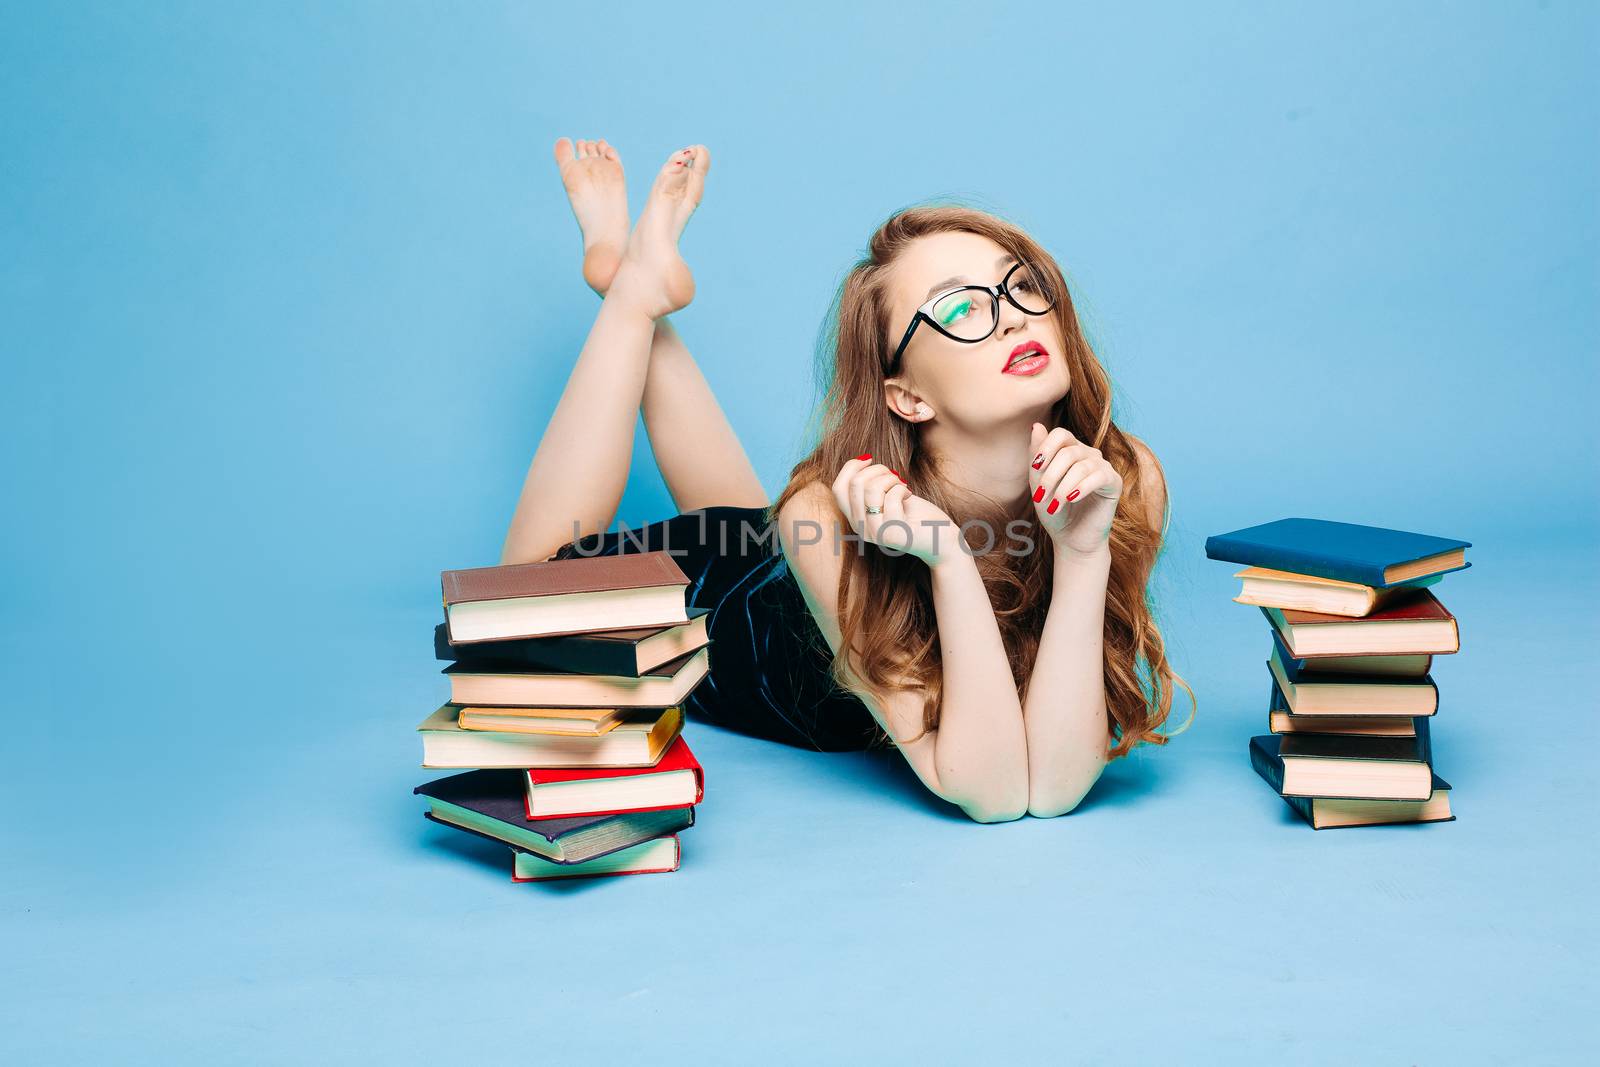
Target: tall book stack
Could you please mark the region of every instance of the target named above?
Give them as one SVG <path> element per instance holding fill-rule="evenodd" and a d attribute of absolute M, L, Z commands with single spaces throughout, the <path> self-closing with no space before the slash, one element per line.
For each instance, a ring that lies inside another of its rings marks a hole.
<path fill-rule="evenodd" d="M 681 862 L 679 832 L 692 825 L 704 788 L 703 771 L 683 736 L 683 702 L 709 671 L 708 609 L 687 606 L 688 578 L 665 550 L 446 571 L 440 575 L 445 619 L 434 630 L 434 650 L 450 686 L 450 698 L 420 724 L 425 768 L 463 771 L 416 787 L 429 804 L 428 819 L 510 845 L 515 881 L 675 871 Z"/>
<path fill-rule="evenodd" d="M 1433 590 L 1446 573 L 1470 567 L 1463 556 L 1470 542 L 1384 528 L 1309 518 L 1288 518 L 1207 538 L 1207 557 L 1248 565 L 1234 575 L 1243 581 L 1236 602 L 1259 607 L 1270 629 L 1268 734 L 1251 737 L 1249 751 L 1253 768 L 1314 828 L 1451 821 L 1450 784 L 1434 773 L 1430 725 L 1439 707 L 1439 693 L 1430 673 L 1434 657 L 1459 651 L 1458 623 Z"/>

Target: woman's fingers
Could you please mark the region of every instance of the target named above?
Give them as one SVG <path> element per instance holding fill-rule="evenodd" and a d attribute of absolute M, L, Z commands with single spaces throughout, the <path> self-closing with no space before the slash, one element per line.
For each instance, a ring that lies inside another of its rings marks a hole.
<path fill-rule="evenodd" d="M 1121 487 L 1120 475 L 1106 462 L 1101 460 L 1080 473 L 1075 467 L 1058 488 L 1058 498 L 1062 503 L 1081 502 L 1090 495 L 1095 493 L 1114 499 L 1120 497 Z"/>
<path fill-rule="evenodd" d="M 885 495 L 890 487 L 900 481 L 899 476 L 881 465 L 874 465 L 858 475 L 857 480 L 860 484 L 863 530 L 870 540 L 876 541 L 876 532 L 882 521 Z M 865 509 L 869 505 L 878 509 L 877 513 L 867 513 Z"/>
<path fill-rule="evenodd" d="M 1090 447 L 1076 440 L 1070 432 L 1058 427 L 1048 434 L 1031 464 L 1030 477 L 1033 472 L 1045 470 L 1061 452 L 1073 449 L 1085 449 Z"/>
<path fill-rule="evenodd" d="M 1081 492 L 1080 488 L 1085 479 L 1099 471 L 1106 464 L 1097 456 L 1082 458 L 1071 464 L 1045 496 L 1043 501 L 1048 513 L 1055 514 L 1050 509 L 1050 503 L 1065 504 L 1079 498 L 1071 496 L 1075 490 Z"/>
<path fill-rule="evenodd" d="M 1059 449 L 1079 443 L 1071 433 L 1063 427 L 1057 427 L 1052 429 L 1046 434 L 1032 463 L 1034 469 L 1042 469 Z"/>
<path fill-rule="evenodd" d="M 832 489 L 836 500 L 855 534 L 863 540 L 899 551 L 906 551 L 916 544 L 917 533 L 909 517 L 907 504 L 914 496 L 909 487 L 897 473 L 864 455 L 846 462 L 833 482 Z M 877 510 L 867 512 L 869 506 Z"/>
<path fill-rule="evenodd" d="M 859 518 L 862 510 L 855 504 L 852 492 L 852 485 L 857 475 L 872 463 L 870 455 L 862 455 L 854 458 L 843 464 L 832 485 L 833 494 L 840 511 L 845 514 L 854 532 L 860 534 Z"/>
<path fill-rule="evenodd" d="M 871 529 L 872 539 L 879 545 L 899 551 L 907 551 L 913 545 L 915 532 L 906 511 L 905 502 L 912 495 L 908 486 L 897 478 L 884 492 L 882 515 L 869 516 L 877 521 L 876 527 Z"/>
<path fill-rule="evenodd" d="M 1048 457 L 1042 469 L 1038 471 L 1034 480 L 1035 488 L 1033 499 L 1037 503 L 1049 498 L 1056 490 L 1074 463 L 1099 454 L 1087 446 L 1075 444 L 1063 448 Z"/>

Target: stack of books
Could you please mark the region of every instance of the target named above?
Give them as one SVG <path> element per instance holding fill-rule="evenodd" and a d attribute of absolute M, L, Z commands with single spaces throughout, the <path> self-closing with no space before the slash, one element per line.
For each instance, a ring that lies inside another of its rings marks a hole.
<path fill-rule="evenodd" d="M 683 737 L 683 702 L 709 672 L 708 609 L 686 605 L 687 577 L 665 550 L 446 571 L 441 575 L 444 621 L 435 628 L 434 649 L 450 685 L 450 697 L 420 724 L 424 768 L 464 771 L 416 787 L 429 804 L 428 819 L 510 845 L 515 881 L 676 871 L 681 861 L 678 833 L 692 825 L 704 788 L 703 770 Z"/>
<path fill-rule="evenodd" d="M 1310 518 L 1289 518 L 1207 538 L 1207 557 L 1249 565 L 1235 574 L 1243 583 L 1235 602 L 1259 607 L 1271 630 L 1269 733 L 1250 738 L 1251 766 L 1314 828 L 1451 821 L 1450 785 L 1434 772 L 1429 726 L 1439 708 L 1439 694 L 1430 672 L 1434 657 L 1459 651 L 1458 622 L 1433 591 L 1446 573 L 1470 567 L 1464 557 L 1469 542 L 1390 529 Z"/>

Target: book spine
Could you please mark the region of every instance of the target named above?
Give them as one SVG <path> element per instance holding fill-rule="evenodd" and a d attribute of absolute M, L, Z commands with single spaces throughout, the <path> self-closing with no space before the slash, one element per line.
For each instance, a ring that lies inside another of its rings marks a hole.
<path fill-rule="evenodd" d="M 1252 767 L 1297 814 L 1315 828 L 1314 815 L 1311 798 L 1283 796 L 1282 792 L 1283 780 L 1283 765 L 1253 739 L 1250 745 L 1250 755 Z"/>
<path fill-rule="evenodd" d="M 1250 756 L 1252 767 L 1275 791 L 1281 794 L 1283 783 L 1283 768 L 1281 760 L 1275 759 L 1252 739 L 1250 747 Z"/>

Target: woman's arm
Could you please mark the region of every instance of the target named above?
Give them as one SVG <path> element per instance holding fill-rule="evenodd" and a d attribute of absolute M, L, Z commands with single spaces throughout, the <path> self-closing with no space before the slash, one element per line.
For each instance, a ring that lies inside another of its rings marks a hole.
<path fill-rule="evenodd" d="M 1054 540 L 1052 600 L 1041 635 L 1024 709 L 1029 761 L 1029 813 L 1045 818 L 1071 812 L 1097 781 L 1106 764 L 1110 739 L 1104 683 L 1104 625 L 1106 592 L 1111 560 L 1109 544 L 1105 538 L 1117 500 L 1113 497 L 1093 501 L 1099 512 L 1088 517 L 1097 529 L 1086 531 L 1099 545 L 1084 553 L 1081 537 L 1076 548 L 1065 538 Z M 1098 488 L 1121 491 L 1120 481 L 1097 456 L 1078 453 L 1082 468 L 1071 467 L 1052 488 L 1058 499 L 1077 486 L 1092 494 Z M 1160 530 L 1165 510 L 1165 489 L 1155 457 L 1141 441 L 1133 440 L 1140 467 L 1139 477 L 1154 528 Z"/>
<path fill-rule="evenodd" d="M 925 690 L 912 684 L 898 686 L 881 700 L 860 687 L 851 686 L 899 748 L 921 781 L 935 794 L 959 806 L 970 817 L 979 822 L 1009 821 L 1026 814 L 1029 799 L 1027 755 L 1021 704 L 989 599 L 973 558 L 958 549 L 932 566 L 932 586 L 943 659 L 943 698 L 939 711 L 940 727 L 907 744 L 899 740 L 921 733 Z M 778 515 L 779 535 L 794 574 L 819 627 L 837 655 L 841 645 L 836 596 L 844 551 L 857 551 L 856 544 L 840 540 L 845 530 L 833 494 L 819 483 L 792 496 Z M 944 531 L 944 544 L 957 535 L 953 527 Z M 853 655 L 845 661 L 855 676 Z"/>
<path fill-rule="evenodd" d="M 1052 601 L 1045 620 L 1023 709 L 1029 765 L 1029 814 L 1050 818 L 1072 810 L 1097 780 L 1106 765 L 1109 739 L 1104 682 L 1104 607 L 1110 563 L 1109 547 L 1084 558 L 1058 547 L 1054 549 Z"/>

